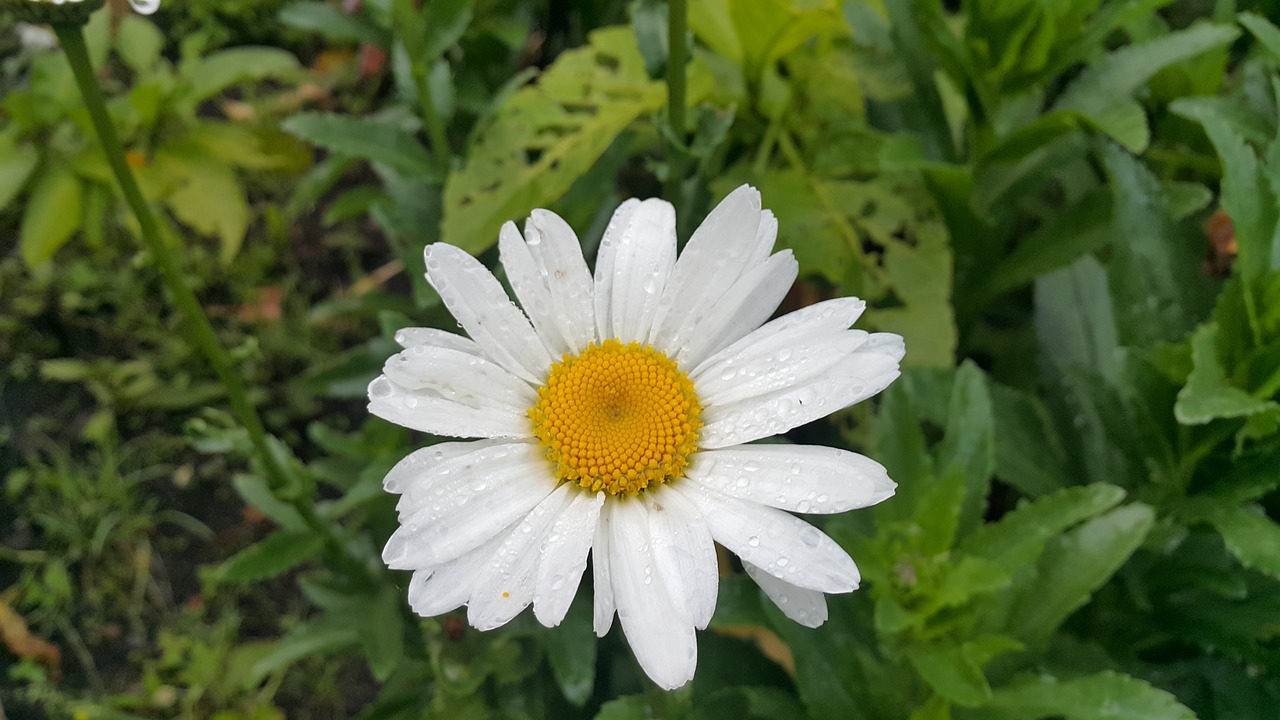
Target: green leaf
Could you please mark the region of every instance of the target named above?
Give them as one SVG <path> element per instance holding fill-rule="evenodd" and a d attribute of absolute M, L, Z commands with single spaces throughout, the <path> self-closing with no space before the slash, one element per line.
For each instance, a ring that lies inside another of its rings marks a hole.
<path fill-rule="evenodd" d="M 1199 268 L 1201 258 L 1192 242 L 1182 242 L 1160 183 L 1144 164 L 1125 151 L 1113 146 L 1102 150 L 1102 159 L 1111 183 L 1115 213 L 1114 241 L 1111 245 L 1112 255 L 1107 267 L 1110 293 L 1115 311 L 1116 328 L 1123 345 L 1145 346 L 1158 341 L 1181 339 L 1191 328 L 1196 309 L 1207 303 L 1209 286 Z"/>
<path fill-rule="evenodd" d="M 960 472 L 964 478 L 964 498 L 957 521 L 957 533 L 961 538 L 980 526 L 995 465 L 994 427 L 991 401 L 984 373 L 971 361 L 965 360 L 956 373 L 949 406 L 945 437 L 937 452 L 939 464 L 945 474 Z"/>
<path fill-rule="evenodd" d="M 1220 195 L 1222 208 L 1232 220 L 1238 248 L 1235 269 L 1248 281 L 1255 279 L 1270 269 L 1280 269 L 1280 239 L 1277 235 L 1277 224 L 1280 217 L 1280 206 L 1275 189 L 1254 151 L 1246 143 L 1238 123 L 1232 121 L 1217 104 L 1198 98 L 1182 98 L 1171 104 L 1173 112 L 1199 122 L 1213 144 L 1223 168 Z"/>
<path fill-rule="evenodd" d="M 605 703 L 601 706 L 600 710 L 595 716 L 595 720 L 656 720 L 657 716 L 653 707 L 648 698 L 642 695 L 630 695 L 618 698 Z"/>
<path fill-rule="evenodd" d="M 590 33 L 588 46 L 562 53 L 536 84 L 518 90 L 499 107 L 491 123 L 481 131 L 470 149 L 465 167 L 449 176 L 445 189 L 442 240 L 476 254 L 496 243 L 500 225 L 556 200 L 606 151 L 615 138 L 641 114 L 659 109 L 665 100 L 664 86 L 649 79 L 630 28 L 613 26 Z"/>
<path fill-rule="evenodd" d="M 1094 118 L 1131 99 L 1132 94 L 1163 68 L 1213 49 L 1227 45 L 1239 36 L 1239 30 L 1230 26 L 1200 23 L 1183 30 L 1116 50 L 1091 63 L 1066 89 L 1055 104 L 1053 109 L 1076 109 Z"/>
<path fill-rule="evenodd" d="M 1038 575 L 1020 591 L 1020 597 L 1008 619 L 1008 634 L 1029 643 L 1039 643 L 1050 637 L 1068 616 L 1087 601 L 1094 591 L 1101 587 L 1140 545 L 1154 522 L 1154 511 L 1149 506 L 1135 503 L 1108 512 L 1055 539 L 1042 555 L 1037 566 Z"/>
<path fill-rule="evenodd" d="M 807 716 L 793 693 L 776 688 L 768 687 L 736 686 L 710 694 L 704 699 L 697 702 L 697 717 L 706 720 L 723 720 L 727 718 L 738 720 L 806 720 Z"/>
<path fill-rule="evenodd" d="M 256 475 L 238 474 L 232 478 L 232 485 L 236 492 L 248 505 L 261 512 L 282 528 L 291 531 L 304 531 L 307 526 L 305 521 L 295 507 L 276 498 L 263 478 Z"/>
<path fill-rule="evenodd" d="M 1063 489 L 1033 501 L 1024 503 L 995 522 L 982 525 L 960 545 L 960 551 L 967 555 L 982 557 L 1012 573 L 1037 560 L 1049 541 L 1065 529 L 1109 510 L 1124 498 L 1125 492 L 1119 487 L 1103 484 Z"/>
<path fill-rule="evenodd" d="M 1173 412 L 1178 421 L 1185 425 L 1205 424 L 1215 419 L 1245 417 L 1274 410 L 1279 407 L 1275 402 L 1254 397 L 1245 391 L 1229 384 L 1217 355 L 1216 346 L 1219 328 L 1216 322 L 1202 325 L 1195 330 L 1190 339 L 1193 368 L 1186 384 L 1178 393 Z"/>
<path fill-rule="evenodd" d="M 1250 12 L 1241 12 L 1236 17 L 1237 21 L 1247 29 L 1274 58 L 1280 60 L 1280 28 L 1278 28 L 1264 17 Z"/>
<path fill-rule="evenodd" d="M 363 15 L 343 13 L 337 6 L 324 2 L 294 2 L 281 9 L 278 18 L 282 24 L 307 32 L 320 33 L 330 40 L 361 43 L 384 47 L 391 45 L 391 33 L 380 27 Z"/>
<path fill-rule="evenodd" d="M 415 179 L 430 180 L 438 179 L 439 175 L 430 155 L 412 132 L 400 126 L 372 118 L 362 118 L 320 113 L 300 113 L 289 118 L 281 125 L 285 130 L 308 142 L 319 146 L 333 153 L 384 164 Z"/>
<path fill-rule="evenodd" d="M 16 146 L 8 146 L 0 145 L 0 210 L 4 209 L 21 191 L 34 171 L 41 157 L 37 150 L 29 145 L 24 144 Z"/>
<path fill-rule="evenodd" d="M 136 72 L 145 72 L 151 69 L 159 57 L 164 44 L 164 37 L 154 24 L 135 15 L 127 15 L 121 20 L 117 29 L 116 50 L 126 65 Z"/>
<path fill-rule="evenodd" d="M 357 614 L 357 623 L 360 628 L 360 640 L 372 674 L 380 682 L 384 682 L 399 665 L 404 656 L 404 626 L 401 608 L 403 602 L 401 591 L 391 584 L 384 584 L 377 592 L 370 603 Z"/>
<path fill-rule="evenodd" d="M 995 475 L 1027 496 L 1035 497 L 1049 493 L 1076 482 L 1067 469 L 1066 451 L 1045 407 L 1034 395 L 992 382 L 990 387 L 995 428 Z"/>
<path fill-rule="evenodd" d="M 597 642 L 592 630 L 592 604 L 580 601 L 572 604 L 561 625 L 548 631 L 545 635 L 545 646 L 552 673 L 565 698 L 574 705 L 580 707 L 586 704 L 594 691 Z"/>
<path fill-rule="evenodd" d="M 435 0 L 426 5 L 423 25 L 425 30 L 423 57 L 418 60 L 425 63 L 433 62 L 460 39 L 471 21 L 476 0 Z"/>
<path fill-rule="evenodd" d="M 83 194 L 80 181 L 70 170 L 60 166 L 49 167 L 35 182 L 28 198 L 19 233 L 21 254 L 24 261 L 31 268 L 48 261 L 66 243 L 79 227 L 81 222 Z"/>
<path fill-rule="evenodd" d="M 1280 527 L 1258 508 L 1220 505 L 1208 515 L 1208 520 L 1217 529 L 1228 549 L 1243 565 L 1280 579 Z"/>
<path fill-rule="evenodd" d="M 1051 717 L 1077 720 L 1195 720 L 1195 714 L 1177 701 L 1173 695 L 1133 677 L 1112 672 L 1104 672 L 1064 681 L 1048 676 L 1025 677 L 995 690 L 989 708 L 1009 716 L 1025 719 Z"/>
<path fill-rule="evenodd" d="M 981 669 L 960 646 L 939 642 L 926 646 L 912 646 L 906 652 L 912 665 L 920 675 L 938 694 L 959 705 L 970 707 L 976 707 L 984 704 L 991 698 L 991 690 Z"/>
<path fill-rule="evenodd" d="M 201 234 L 217 236 L 220 241 L 220 258 L 224 264 L 229 263 L 239 251 L 249 226 L 249 208 L 244 189 L 231 168 L 219 162 L 195 155 L 187 155 L 180 159 L 185 173 L 182 184 L 167 196 L 165 203 L 179 220 Z"/>
<path fill-rule="evenodd" d="M 193 106 L 220 93 L 233 85 L 273 78 L 289 80 L 301 73 L 301 67 L 296 57 L 285 50 L 268 47 L 237 47 L 187 59 L 180 68 L 180 72 L 187 85 L 181 100 Z"/>
<path fill-rule="evenodd" d="M 883 394 L 876 422 L 872 426 L 876 437 L 874 458 L 880 461 L 899 485 L 893 501 L 878 504 L 873 510 L 878 523 L 886 519 L 899 519 L 908 517 L 916 506 L 922 490 L 933 475 L 931 457 L 926 451 L 926 441 L 909 394 L 902 383 L 895 383 Z"/>
<path fill-rule="evenodd" d="M 360 642 L 357 626 L 330 615 L 326 615 L 318 620 L 297 626 L 278 642 L 273 649 L 255 663 L 249 671 L 251 681 L 255 685 L 272 672 L 305 657 L 336 652 L 358 646 Z"/>
<path fill-rule="evenodd" d="M 1036 334 L 1041 346 L 1041 355 L 1052 365 L 1062 368 L 1087 368 L 1107 378 L 1114 378 L 1118 372 L 1119 344 L 1107 284 L 1106 270 L 1093 256 L 1087 254 L 1068 267 L 1038 278 L 1035 287 Z"/>
<path fill-rule="evenodd" d="M 277 576 L 316 556 L 323 545 L 323 537 L 308 531 L 278 531 L 259 543 L 249 546 L 216 568 L 213 573 L 217 580 L 229 582 L 251 582 Z"/>

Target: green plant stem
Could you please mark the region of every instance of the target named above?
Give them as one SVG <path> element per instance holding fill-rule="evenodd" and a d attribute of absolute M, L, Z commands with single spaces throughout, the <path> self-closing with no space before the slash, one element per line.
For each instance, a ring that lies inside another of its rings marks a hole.
<path fill-rule="evenodd" d="M 273 492 L 284 497 L 291 484 L 288 471 L 270 448 L 265 428 L 230 357 L 222 346 L 197 297 L 186 282 L 175 249 L 167 242 L 126 161 L 124 151 L 106 107 L 106 101 L 94 75 L 81 27 L 75 24 L 55 24 L 53 28 L 69 61 L 91 119 L 103 147 L 107 161 L 120 186 L 125 199 L 138 221 L 145 246 L 157 262 L 168 293 L 181 318 L 190 343 L 210 364 L 225 390 L 235 416 L 247 433 Z M 367 577 L 368 569 L 346 550 L 327 523 L 316 514 L 313 506 L 294 496 L 291 501 L 309 526 L 323 536 L 338 562 L 351 571 Z"/>
<path fill-rule="evenodd" d="M 415 67 L 413 71 L 418 89 L 418 93 L 422 111 L 423 120 L 441 172 L 447 175 L 450 168 L 450 151 L 444 122 L 438 113 L 431 96 L 429 84 L 429 68 Z"/>
<path fill-rule="evenodd" d="M 668 45 L 669 53 L 666 71 L 668 94 L 668 119 L 672 132 L 682 145 L 686 139 L 685 108 L 686 104 L 687 28 L 687 0 L 668 0 Z M 682 148 L 672 148 L 669 159 L 666 195 L 674 204 L 678 199 L 683 178 L 683 163 L 679 158 Z"/>

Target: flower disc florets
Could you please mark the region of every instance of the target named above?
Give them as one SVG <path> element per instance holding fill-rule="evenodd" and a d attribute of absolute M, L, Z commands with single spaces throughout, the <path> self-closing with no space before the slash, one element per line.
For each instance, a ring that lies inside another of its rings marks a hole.
<path fill-rule="evenodd" d="M 681 476 L 697 443 L 701 409 L 690 380 L 671 359 L 649 346 L 612 340 L 592 345 L 576 356 L 566 355 L 552 367 L 547 383 L 538 391 L 538 401 L 529 411 L 538 438 L 542 443 L 559 479 L 576 483 L 587 490 L 635 494 L 646 488 Z"/>

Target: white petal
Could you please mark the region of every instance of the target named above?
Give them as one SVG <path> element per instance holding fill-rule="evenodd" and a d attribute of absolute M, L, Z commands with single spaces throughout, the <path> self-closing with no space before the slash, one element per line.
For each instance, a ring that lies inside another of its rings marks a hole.
<path fill-rule="evenodd" d="M 483 350 L 471 339 L 461 335 L 434 328 L 411 328 L 401 328 L 395 335 L 396 342 L 406 349 L 413 347 L 426 346 L 450 348 L 475 355 L 483 355 Z"/>
<path fill-rule="evenodd" d="M 866 344 L 870 334 L 860 330 L 837 330 L 818 336 L 810 336 L 780 347 L 770 342 L 743 350 L 725 358 L 694 379 L 697 396 L 706 407 L 725 405 L 808 382 L 823 374 Z"/>
<path fill-rule="evenodd" d="M 707 376 L 719 376 L 722 363 L 743 353 L 771 353 L 798 343 L 823 338 L 834 332 L 847 329 L 856 321 L 865 308 L 865 303 L 857 298 L 848 297 L 824 301 L 787 314 L 769 322 L 700 363 L 689 375 L 697 382 Z"/>
<path fill-rule="evenodd" d="M 575 492 L 571 503 L 557 518 L 546 540 L 544 555 L 537 568 L 533 597 L 535 618 L 546 627 L 554 627 L 562 622 L 575 596 L 587 563 L 588 553 L 593 546 L 597 523 L 605 497 L 604 493 Z"/>
<path fill-rule="evenodd" d="M 532 602 L 534 591 L 534 579 L 539 560 L 545 549 L 545 541 L 554 523 L 571 499 L 571 486 L 562 484 L 536 506 L 508 532 L 479 574 L 468 603 L 468 619 L 471 625 L 483 631 L 499 627 L 507 623 Z"/>
<path fill-rule="evenodd" d="M 610 561 L 611 515 L 607 501 L 598 516 L 597 527 L 591 551 L 593 574 L 594 599 L 593 604 L 593 629 L 598 638 L 607 634 L 612 625 L 616 607 L 613 590 Z"/>
<path fill-rule="evenodd" d="M 696 367 L 706 358 L 760 327 L 777 309 L 797 277 L 798 265 L 789 249 L 772 256 L 764 262 L 747 271 L 709 310 L 700 320 L 693 335 L 676 351 L 676 358 L 682 367 Z"/>
<path fill-rule="evenodd" d="M 495 550 L 501 535 L 456 559 L 430 569 L 418 570 L 413 574 L 408 591 L 408 600 L 412 609 L 421 616 L 428 617 L 451 611 L 467 602 L 476 578 L 484 562 Z"/>
<path fill-rule="evenodd" d="M 507 405 L 494 402 L 485 403 L 482 407 L 467 405 L 442 397 L 437 393 L 424 390 L 413 390 L 403 387 L 382 375 L 370 383 L 368 390 L 370 413 L 395 424 L 412 429 L 439 435 L 459 437 L 506 438 L 528 437 L 532 434 L 529 418 Z"/>
<path fill-rule="evenodd" d="M 595 300 L 598 337 L 616 338 L 624 342 L 646 342 L 659 303 L 676 258 L 676 238 L 674 209 L 669 203 L 656 199 L 642 201 L 628 200 L 618 208 L 604 234 L 599 251 L 595 275 Z"/>
<path fill-rule="evenodd" d="M 877 394 L 899 376 L 899 363 L 903 353 L 902 338 L 886 333 L 871 334 L 857 350 L 820 374 L 796 385 L 724 405 L 708 406 L 703 416 L 705 424 L 700 433 L 699 441 L 702 447 L 711 449 L 744 443 L 785 432 L 793 428 L 823 417 Z"/>
<path fill-rule="evenodd" d="M 594 305 L 594 279 L 583 257 L 581 245 L 575 233 L 565 221 L 553 212 L 541 209 L 534 209 L 525 226 L 525 239 L 536 265 L 550 288 L 556 320 L 570 347 L 570 352 L 579 352 L 596 339 L 596 329 Z"/>
<path fill-rule="evenodd" d="M 816 628 L 823 624 L 829 615 L 824 593 L 818 591 L 800 587 L 780 579 L 749 563 L 743 562 L 744 569 L 777 607 L 790 619 L 805 627 Z"/>
<path fill-rule="evenodd" d="M 472 441 L 444 442 L 422 448 L 411 453 L 395 465 L 384 478 L 383 485 L 385 491 L 409 496 L 401 499 L 402 504 L 415 496 L 424 497 L 433 491 L 437 482 L 448 475 L 448 463 L 459 457 L 465 456 L 482 449 L 509 442 L 505 440 L 479 440 Z"/>
<path fill-rule="evenodd" d="M 540 275 L 529 249 L 513 222 L 507 222 L 501 228 L 499 240 L 500 259 L 515 294 L 537 333 L 554 358 L 569 351 L 569 345 L 560 331 L 555 319 L 552 293 Z"/>
<path fill-rule="evenodd" d="M 760 248 L 757 236 L 762 217 L 759 191 L 747 185 L 742 185 L 720 202 L 695 231 L 678 258 L 659 305 L 650 336 L 650 344 L 665 349 L 681 346 L 693 333 L 702 309 L 711 307 L 746 270 L 765 259 L 769 253 L 756 254 Z"/>
<path fill-rule="evenodd" d="M 810 524 L 785 512 L 769 507 L 743 501 L 708 490 L 695 483 L 682 483 L 678 489 L 699 507 L 707 521 L 715 540 L 741 558 L 792 584 L 828 593 L 850 592 L 857 587 L 860 577 L 855 564 L 845 551 L 828 536 Z"/>
<path fill-rule="evenodd" d="M 736 498 L 800 513 L 830 514 L 873 505 L 893 495 L 896 486 L 880 464 L 862 455 L 831 447 L 780 444 L 776 445 L 748 445 L 696 453 L 686 473 L 689 481 Z"/>
<path fill-rule="evenodd" d="M 537 401 L 537 394 L 533 387 L 497 364 L 481 356 L 449 348 L 434 346 L 417 346 L 405 350 L 389 358 L 384 366 L 384 374 L 397 385 L 411 391 L 418 391 L 477 409 L 500 409 L 516 415 L 525 415 L 529 407 Z"/>
<path fill-rule="evenodd" d="M 436 243 L 425 248 L 427 278 L 440 295 L 447 308 L 487 356 L 517 376 L 536 384 L 542 382 L 552 361 L 551 356 L 523 313 L 512 303 L 495 277 L 480 262 L 464 251 L 451 245 Z"/>
<path fill-rule="evenodd" d="M 674 605 L 656 566 L 644 502 L 636 500 L 610 502 L 605 512 L 612 511 L 610 547 L 610 566 L 619 619 L 631 647 L 641 667 L 654 682 L 665 689 L 674 689 L 687 683 L 693 676 L 696 666 L 697 652 L 694 628 L 681 610 Z"/>
<path fill-rule="evenodd" d="M 656 564 L 673 603 L 697 629 L 705 629 L 715 611 L 719 583 L 717 559 L 711 533 L 699 510 L 683 496 L 664 486 L 660 486 L 644 495 L 649 512 L 648 522 Z"/>
<path fill-rule="evenodd" d="M 510 443 L 473 454 L 461 460 L 454 471 L 462 478 L 461 482 L 448 484 L 451 491 L 442 491 L 403 517 L 401 527 L 392 535 L 383 551 L 384 562 L 393 569 L 419 569 L 447 562 L 477 547 L 526 514 L 555 488 L 556 483 L 549 471 L 541 449 L 533 444 Z"/>

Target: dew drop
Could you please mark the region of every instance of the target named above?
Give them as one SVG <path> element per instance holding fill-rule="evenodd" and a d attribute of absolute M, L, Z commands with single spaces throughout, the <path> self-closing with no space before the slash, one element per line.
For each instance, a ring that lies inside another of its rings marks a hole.
<path fill-rule="evenodd" d="M 753 535 L 748 538 L 747 542 L 749 546 L 754 547 L 758 547 L 760 543 L 760 537 Z"/>

